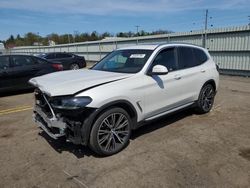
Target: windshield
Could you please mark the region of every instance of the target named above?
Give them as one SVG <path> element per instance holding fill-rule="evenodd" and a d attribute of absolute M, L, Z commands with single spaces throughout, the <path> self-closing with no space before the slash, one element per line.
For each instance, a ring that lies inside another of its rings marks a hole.
<path fill-rule="evenodd" d="M 140 71 L 143 67 L 152 53 L 154 51 L 150 50 L 141 50 L 135 49 L 133 50 L 120 50 L 114 51 L 108 55 L 104 58 L 91 69 L 96 70 L 97 70 L 113 72 L 126 73 L 136 73 Z"/>

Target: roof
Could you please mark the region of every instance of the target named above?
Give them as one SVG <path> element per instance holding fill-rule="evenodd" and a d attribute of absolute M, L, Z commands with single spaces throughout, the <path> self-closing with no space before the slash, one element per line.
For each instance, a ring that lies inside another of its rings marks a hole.
<path fill-rule="evenodd" d="M 139 49 L 148 50 L 152 50 L 156 49 L 159 45 L 160 44 L 147 44 L 143 45 L 139 44 L 140 45 L 126 47 L 120 48 L 119 47 L 119 51 L 121 48 L 122 50 L 129 49 Z"/>
<path fill-rule="evenodd" d="M 202 48 L 202 47 L 191 44 L 186 43 L 174 42 L 169 43 L 163 42 L 165 43 L 149 44 L 139 44 L 135 46 L 131 46 L 127 47 L 119 48 L 119 50 L 134 49 L 150 50 L 154 50 L 159 47 L 162 46 L 166 47 L 169 46 L 169 47 L 172 46 L 188 46 Z"/>

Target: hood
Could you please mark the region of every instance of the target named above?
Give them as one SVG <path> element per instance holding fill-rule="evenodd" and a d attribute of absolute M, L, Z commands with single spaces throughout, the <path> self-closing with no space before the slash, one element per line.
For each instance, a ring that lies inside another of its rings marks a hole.
<path fill-rule="evenodd" d="M 118 80 L 126 78 L 131 76 L 131 74 L 119 73 L 101 71 L 93 70 L 84 70 L 80 69 L 82 70 L 65 71 L 53 73 L 38 77 L 33 78 L 28 82 L 38 88 L 47 94 L 51 96 L 70 95 L 74 94 L 80 91 L 100 85 Z"/>

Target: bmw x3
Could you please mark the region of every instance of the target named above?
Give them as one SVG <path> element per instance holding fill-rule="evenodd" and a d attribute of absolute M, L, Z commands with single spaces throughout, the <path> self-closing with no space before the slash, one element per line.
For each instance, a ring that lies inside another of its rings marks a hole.
<path fill-rule="evenodd" d="M 61 137 L 65 137 L 67 141 L 77 144 L 88 146 L 97 154 L 106 156 L 114 154 L 125 148 L 129 142 L 131 131 L 144 124 L 144 123 L 182 109 L 189 107 L 195 108 L 200 113 L 206 113 L 210 111 L 213 105 L 216 92 L 218 88 L 219 80 L 219 74 L 215 63 L 206 49 L 194 45 L 173 43 L 171 44 L 149 45 L 140 45 L 118 49 L 113 51 L 88 70 L 67 71 L 54 73 L 34 78 L 29 81 L 35 88 L 35 104 L 33 117 L 38 126 L 54 139 Z"/>

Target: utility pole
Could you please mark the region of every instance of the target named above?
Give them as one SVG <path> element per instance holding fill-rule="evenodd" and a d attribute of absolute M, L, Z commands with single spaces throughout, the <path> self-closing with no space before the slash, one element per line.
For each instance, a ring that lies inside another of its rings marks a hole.
<path fill-rule="evenodd" d="M 67 34 L 68 38 L 68 43 L 70 43 L 70 38 L 69 34 Z"/>
<path fill-rule="evenodd" d="M 208 9 L 206 9 L 205 16 L 205 25 L 204 32 L 203 43 L 203 47 L 206 48 L 207 35 L 207 31 L 208 19 Z"/>
<path fill-rule="evenodd" d="M 38 50 L 40 54 L 40 36 L 38 31 L 37 34 L 37 40 Z"/>
<path fill-rule="evenodd" d="M 138 40 L 139 32 L 139 27 L 141 26 L 138 25 L 134 26 L 137 28 L 137 34 L 136 32 L 137 39 L 136 43 L 138 44 Z"/>

